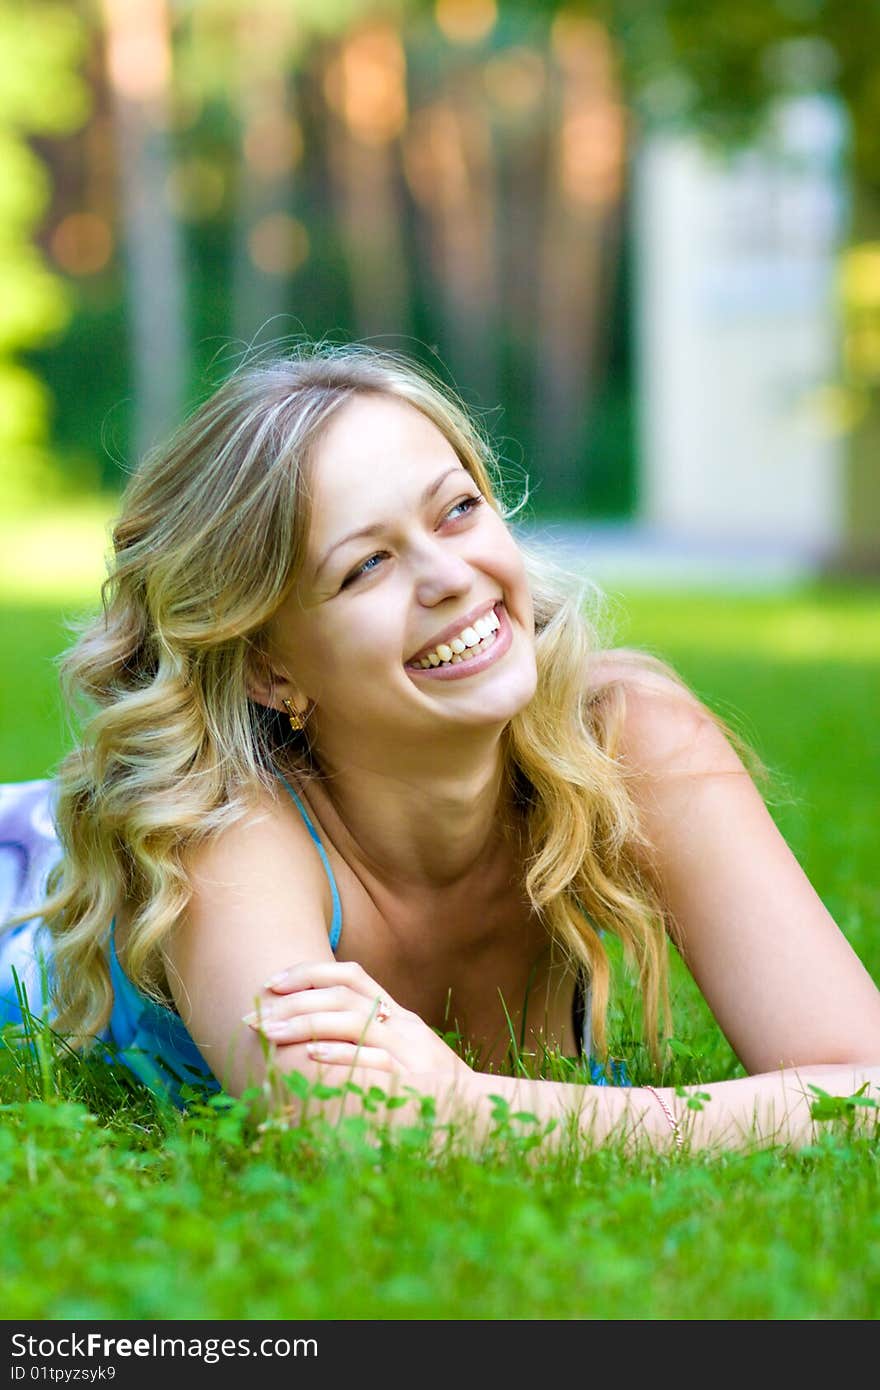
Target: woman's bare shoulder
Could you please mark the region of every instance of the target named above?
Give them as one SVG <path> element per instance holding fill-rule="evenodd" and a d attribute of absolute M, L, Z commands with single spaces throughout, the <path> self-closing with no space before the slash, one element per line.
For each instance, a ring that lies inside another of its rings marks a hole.
<path fill-rule="evenodd" d="M 266 979 L 300 960 L 332 960 L 329 938 L 333 905 L 328 880 L 317 848 L 296 805 L 280 783 L 278 791 L 255 787 L 248 795 L 243 813 L 223 828 L 190 847 L 182 858 L 190 889 L 187 904 L 164 948 L 166 975 L 178 1011 L 212 1067 L 212 1057 L 224 1057 L 236 1036 L 241 1044 L 241 1015 L 261 993 Z"/>
<path fill-rule="evenodd" d="M 257 784 L 248 790 L 237 813 L 208 831 L 189 836 L 179 849 L 178 860 L 188 883 L 187 910 L 182 920 L 197 913 L 203 904 L 211 914 L 227 899 L 252 894 L 262 897 L 267 884 L 279 885 L 287 877 L 293 876 L 306 897 L 312 884 L 320 904 L 324 886 L 323 873 L 304 823 L 280 783 L 277 793 Z M 119 944 L 126 940 L 130 923 L 140 909 L 140 900 L 127 898 L 117 913 L 116 938 Z"/>
<path fill-rule="evenodd" d="M 594 655 L 588 673 L 589 686 L 598 690 L 614 685 L 678 696 L 686 702 L 702 707 L 696 695 L 668 664 L 644 649 L 621 647 L 600 651 Z"/>
<path fill-rule="evenodd" d="M 225 916 L 233 905 L 240 910 L 247 903 L 247 915 L 251 920 L 261 912 L 270 920 L 285 919 L 293 902 L 322 925 L 330 920 L 332 905 L 327 876 L 317 847 L 301 813 L 280 781 L 277 789 L 257 785 L 247 790 L 242 813 L 218 830 L 191 843 L 181 857 L 192 891 L 188 915 L 192 918 L 222 910 Z"/>
<path fill-rule="evenodd" d="M 672 668 L 650 653 L 634 648 L 617 648 L 597 653 L 589 673 L 589 690 L 597 697 L 615 690 L 623 694 L 620 752 L 625 761 L 645 771 L 671 770 L 672 764 L 681 761 L 692 771 L 692 754 L 697 747 L 701 756 L 719 757 L 725 762 L 736 756 L 718 722 L 698 696 Z"/>
<path fill-rule="evenodd" d="M 219 817 L 208 834 L 197 836 L 188 842 L 183 858 L 188 871 L 197 873 L 202 867 L 210 866 L 245 847 L 260 843 L 273 844 L 280 838 L 286 841 L 293 839 L 307 847 L 310 840 L 303 818 L 282 782 L 278 780 L 277 785 L 266 785 L 256 782 L 241 791 L 223 816 Z"/>

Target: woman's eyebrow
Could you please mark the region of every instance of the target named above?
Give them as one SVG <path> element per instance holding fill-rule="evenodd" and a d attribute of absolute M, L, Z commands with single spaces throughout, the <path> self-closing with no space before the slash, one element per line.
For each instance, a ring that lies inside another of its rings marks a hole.
<path fill-rule="evenodd" d="M 346 543 L 359 538 L 378 534 L 391 524 L 387 521 L 379 521 L 348 533 L 334 544 L 326 551 L 315 572 L 315 577 L 317 577 L 335 551 Z M 464 472 L 470 479 L 470 474 L 460 464 L 448 469 L 428 486 L 422 494 L 418 502 L 419 509 L 423 508 L 437 492 L 447 477 L 456 472 Z"/>

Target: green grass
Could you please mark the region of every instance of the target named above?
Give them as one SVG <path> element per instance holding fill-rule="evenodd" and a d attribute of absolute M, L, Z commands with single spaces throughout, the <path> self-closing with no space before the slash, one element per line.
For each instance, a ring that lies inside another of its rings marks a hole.
<path fill-rule="evenodd" d="M 478 1161 L 463 1155 L 432 1159 L 421 1140 L 370 1148 L 354 1129 L 323 1136 L 297 1131 L 253 1138 L 238 1112 L 193 1116 L 167 1127 L 128 1116 L 97 1120 L 85 1105 L 60 1102 L 8 1107 L 0 1134 L 0 1169 L 5 1181 L 4 1239 L 0 1253 L 5 1318 L 22 1318 L 355 1318 L 527 1319 L 636 1318 L 866 1318 L 875 1316 L 880 1285 L 880 1219 L 876 1205 L 877 1157 L 867 1144 L 841 1141 L 798 1156 L 769 1152 L 676 1162 L 657 1158 L 627 1159 L 612 1149 L 532 1166 L 513 1150 Z"/>
<path fill-rule="evenodd" d="M 45 1057 L 0 1050 L 0 1168 L 5 1190 L 0 1266 L 6 1318 L 704 1319 L 875 1318 L 880 1296 L 880 1221 L 877 1144 L 831 1126 L 812 1150 L 672 1158 L 627 1156 L 620 1149 L 565 1151 L 538 1161 L 525 1138 L 497 1136 L 482 1159 L 433 1146 L 428 1120 L 377 1140 L 358 1119 L 291 1132 L 254 1129 L 241 1102 L 196 1107 L 186 1116 L 166 1113 L 149 1095 L 95 1063 Z M 647 647 L 673 663 L 708 703 L 737 725 L 775 771 L 770 809 L 817 890 L 876 978 L 880 976 L 880 888 L 876 876 L 880 744 L 874 724 L 880 668 L 880 592 L 816 586 L 781 597 L 625 594 L 617 642 Z M 62 604 L 52 592 L 35 599 L 7 586 L 0 622 L 4 651 L 0 780 L 46 776 L 64 748 L 65 720 L 56 696 L 53 660 L 63 642 Z M 737 1074 L 737 1062 L 677 960 L 672 961 L 677 1050 L 664 1080 L 684 1083 Z M 632 1044 L 634 1000 L 624 987 L 612 1019 L 616 1051 L 629 1056 L 636 1080 L 648 1079 L 643 1056 Z M 87 601 L 86 585 L 66 588 L 71 614 Z"/>

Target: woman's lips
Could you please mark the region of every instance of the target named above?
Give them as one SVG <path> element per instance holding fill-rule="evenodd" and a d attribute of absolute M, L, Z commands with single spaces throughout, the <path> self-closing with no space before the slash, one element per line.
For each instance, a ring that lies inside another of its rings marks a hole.
<path fill-rule="evenodd" d="M 494 609 L 500 624 L 495 635 L 495 640 L 490 647 L 478 655 L 454 664 L 425 668 L 405 666 L 408 675 L 414 679 L 425 679 L 430 681 L 462 679 L 477 674 L 491 665 L 506 653 L 512 643 L 512 630 L 503 603 L 498 603 Z"/>

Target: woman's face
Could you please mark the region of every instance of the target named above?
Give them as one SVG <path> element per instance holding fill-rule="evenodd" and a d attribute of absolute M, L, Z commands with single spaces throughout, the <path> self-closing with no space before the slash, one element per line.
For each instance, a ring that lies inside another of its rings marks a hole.
<path fill-rule="evenodd" d="M 455 744 L 456 735 L 504 724 L 530 700 L 537 684 L 533 609 L 521 554 L 504 522 L 484 498 L 445 436 L 415 408 L 390 396 L 356 395 L 333 418 L 313 454 L 312 483 L 313 509 L 306 559 L 298 581 L 270 628 L 273 670 L 290 681 L 275 688 L 279 698 L 287 695 L 299 711 L 310 704 L 309 726 L 319 750 L 323 742 L 340 756 L 385 761 L 397 749 Z M 430 651 L 440 661 L 423 669 L 413 659 Z M 483 632 L 478 655 L 468 657 L 473 640 Z"/>

